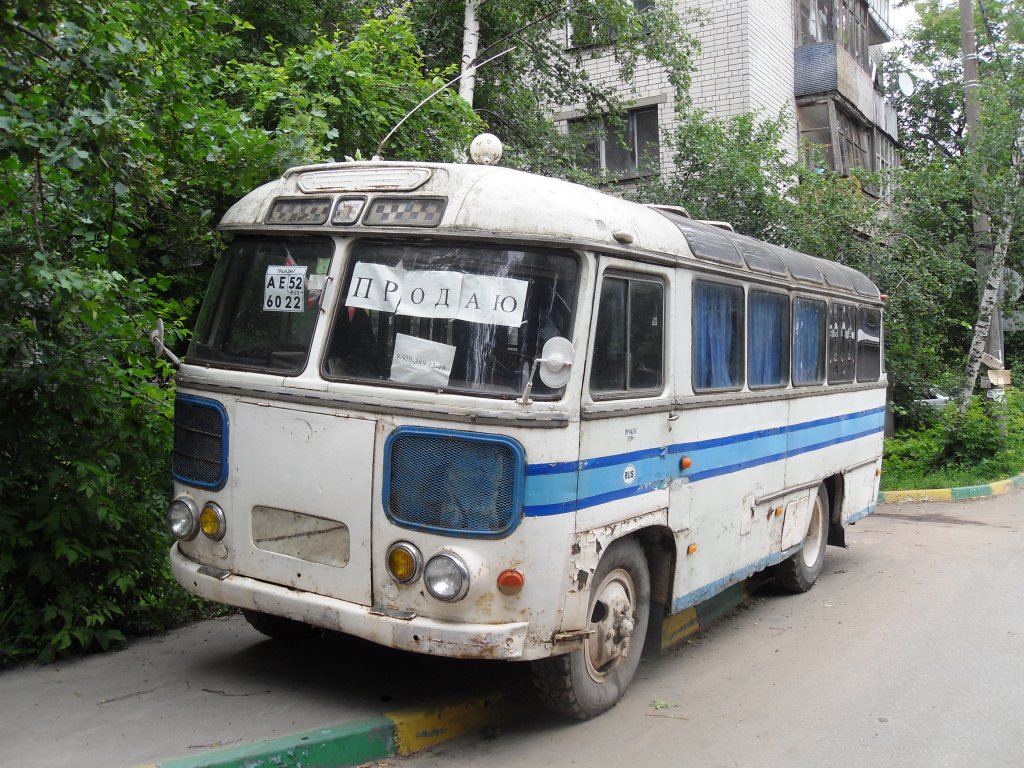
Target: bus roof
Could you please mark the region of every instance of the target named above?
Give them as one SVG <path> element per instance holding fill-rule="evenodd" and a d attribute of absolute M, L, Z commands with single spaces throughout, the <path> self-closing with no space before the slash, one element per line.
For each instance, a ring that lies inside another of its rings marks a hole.
<path fill-rule="evenodd" d="M 850 293 L 877 301 L 880 293 L 868 277 L 851 268 L 744 236 L 715 225 L 691 219 L 677 206 L 648 206 L 628 201 L 577 184 L 502 167 L 481 165 L 369 161 L 303 166 L 287 170 L 283 177 L 255 189 L 230 208 L 220 222 L 224 231 L 255 230 L 383 233 L 423 226 L 425 235 L 438 228 L 446 235 L 501 237 L 580 245 L 643 258 L 668 257 L 678 261 L 691 259 L 780 282 Z M 371 224 L 364 215 L 359 223 L 332 224 L 331 212 L 337 199 L 364 199 L 366 211 L 381 206 L 423 201 L 440 216 L 411 217 L 401 222 L 378 218 Z M 268 223 L 272 205 L 283 198 L 291 204 L 317 201 L 316 215 Z"/>

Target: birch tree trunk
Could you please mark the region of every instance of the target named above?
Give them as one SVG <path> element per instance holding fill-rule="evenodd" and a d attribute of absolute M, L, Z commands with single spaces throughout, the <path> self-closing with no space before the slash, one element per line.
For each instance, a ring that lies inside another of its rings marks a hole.
<path fill-rule="evenodd" d="M 461 79 L 459 88 L 460 96 L 472 107 L 474 98 L 476 68 L 475 63 L 479 45 L 479 8 L 484 0 L 465 0 L 463 47 L 461 62 Z"/>
<path fill-rule="evenodd" d="M 994 312 L 997 307 L 1009 243 L 1019 205 L 1019 197 L 1024 186 L 1024 110 L 1018 117 L 1017 133 L 1011 155 L 1010 179 L 1004 202 L 997 220 L 995 247 L 984 290 L 979 305 L 979 312 L 970 349 L 965 377 L 960 396 L 959 410 L 962 415 L 966 412 L 969 400 L 975 387 Z"/>

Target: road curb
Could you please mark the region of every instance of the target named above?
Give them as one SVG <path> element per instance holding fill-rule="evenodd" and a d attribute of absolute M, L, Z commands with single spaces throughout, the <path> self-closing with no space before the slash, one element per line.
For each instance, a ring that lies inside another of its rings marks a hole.
<path fill-rule="evenodd" d="M 395 711 L 359 722 L 307 731 L 253 743 L 223 748 L 198 755 L 156 761 L 136 768 L 350 768 L 372 761 L 412 754 L 456 738 L 520 721 L 521 717 L 537 708 L 537 702 L 521 691 L 505 690 L 472 697 L 453 697 L 421 707 Z M 667 650 L 733 611 L 750 596 L 748 581 L 733 585 L 701 604 L 665 618 L 662 624 L 660 652 Z"/>
<path fill-rule="evenodd" d="M 136 768 L 309 768 L 347 768 L 382 759 L 410 754 L 461 736 L 504 724 L 527 710 L 528 702 L 522 694 L 510 691 L 500 691 L 480 696 L 455 698 L 433 703 L 423 708 L 396 711 L 358 722 L 307 731 L 262 741 L 215 750 L 198 755 L 157 761 Z"/>
<path fill-rule="evenodd" d="M 1024 488 L 1024 472 L 1016 476 L 984 485 L 980 485 L 940 489 L 908 490 L 902 490 L 879 492 L 878 497 L 878 503 L 899 503 L 929 501 L 954 501 L 1005 494 L 1015 488 Z"/>

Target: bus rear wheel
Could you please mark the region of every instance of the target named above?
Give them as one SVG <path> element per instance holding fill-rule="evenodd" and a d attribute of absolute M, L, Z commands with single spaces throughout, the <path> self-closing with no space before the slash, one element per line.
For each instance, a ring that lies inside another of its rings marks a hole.
<path fill-rule="evenodd" d="M 307 636 L 315 632 L 314 627 L 298 621 L 254 610 L 242 609 L 243 617 L 254 629 L 270 638 L 278 640 L 296 640 Z"/>
<path fill-rule="evenodd" d="M 808 530 L 801 549 L 789 558 L 776 566 L 774 573 L 776 583 L 785 590 L 794 593 L 804 593 L 811 589 L 821 572 L 826 550 L 830 517 L 828 496 L 824 485 L 820 485 L 815 498 Z"/>
<path fill-rule="evenodd" d="M 650 608 L 650 582 L 649 569 L 642 547 L 633 539 L 620 539 L 608 548 L 595 571 L 591 589 L 589 634 L 578 651 L 534 662 L 532 668 L 534 684 L 540 698 L 551 709 L 574 719 L 587 720 L 611 708 L 622 698 L 638 667 L 647 630 Z"/>

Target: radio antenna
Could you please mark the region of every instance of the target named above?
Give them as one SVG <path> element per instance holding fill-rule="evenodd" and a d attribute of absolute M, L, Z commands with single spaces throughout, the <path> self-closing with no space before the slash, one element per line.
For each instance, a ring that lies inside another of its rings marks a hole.
<path fill-rule="evenodd" d="M 477 64 L 472 64 L 457 76 L 446 82 L 421 101 L 400 120 L 385 136 L 378 145 L 375 153 L 375 157 L 379 157 L 385 144 L 404 123 L 408 119 L 423 106 L 441 92 L 462 78 L 466 73 L 474 71 L 514 50 L 517 46 L 511 46 L 505 50 Z"/>

